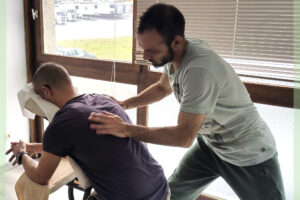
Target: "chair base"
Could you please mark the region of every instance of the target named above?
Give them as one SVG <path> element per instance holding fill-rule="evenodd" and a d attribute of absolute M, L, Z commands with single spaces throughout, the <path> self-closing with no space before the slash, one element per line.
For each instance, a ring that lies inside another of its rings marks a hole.
<path fill-rule="evenodd" d="M 68 188 L 68 196 L 69 200 L 75 200 L 74 195 L 74 188 L 84 192 L 83 198 L 81 199 L 86 200 L 88 198 L 91 193 L 92 188 L 91 186 L 85 189 L 81 187 L 79 182 L 77 178 L 73 179 L 72 181 L 67 184 Z"/>

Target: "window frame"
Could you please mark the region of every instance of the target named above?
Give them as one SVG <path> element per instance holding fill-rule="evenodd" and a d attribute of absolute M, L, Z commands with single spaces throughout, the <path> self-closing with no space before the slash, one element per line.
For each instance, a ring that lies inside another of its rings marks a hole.
<path fill-rule="evenodd" d="M 25 37 L 26 51 L 26 62 L 28 83 L 32 81 L 33 75 L 39 65 L 45 62 L 55 61 L 63 65 L 71 75 L 88 78 L 107 81 L 111 81 L 111 70 L 113 61 L 101 60 L 95 60 L 83 58 L 77 58 L 48 54 L 43 54 L 43 36 L 42 27 L 43 23 L 42 14 L 42 0 L 30 0 L 32 1 L 23 0 L 24 4 Z M 141 78 L 146 76 L 142 75 L 147 71 L 147 66 L 143 66 L 127 62 L 115 61 L 116 71 L 116 82 L 128 84 L 137 85 L 138 92 L 141 92 L 146 87 Z M 42 142 L 43 124 L 42 119 L 36 116 L 35 120 L 30 120 L 30 142 Z M 143 125 L 147 125 L 147 107 L 137 109 L 137 124 Z M 38 18 L 34 21 L 31 15 L 32 9 L 37 10 L 38 12 Z M 80 66 L 86 66 L 83 68 Z"/>
<path fill-rule="evenodd" d="M 111 81 L 111 71 L 112 61 L 102 60 L 95 60 L 83 58 L 79 58 L 67 57 L 59 55 L 43 54 L 43 46 L 42 27 L 43 23 L 42 16 L 42 0 L 36 0 L 28 1 L 24 0 L 25 35 L 26 45 L 26 61 L 28 76 L 28 82 L 30 82 L 35 71 L 39 65 L 45 62 L 54 61 L 64 65 L 71 75 L 107 81 Z M 294 88 L 287 86 L 281 86 L 248 82 L 244 82 L 253 102 L 271 105 L 294 108 Z M 151 71 L 149 66 L 141 64 L 136 64 L 128 62 L 116 61 L 116 82 L 137 85 L 138 92 L 140 92 L 161 78 L 160 77 L 162 73 Z M 134 53 L 136 45 L 135 41 L 136 37 L 135 31 L 136 29 L 135 21 L 137 20 L 136 11 L 136 0 L 133 0 L 133 43 L 132 56 L 134 59 Z M 147 107 L 138 109 L 137 116 L 138 124 L 147 125 Z M 37 20 L 32 20 L 31 11 L 32 8 L 38 10 L 39 16 Z M 86 66 L 83 68 L 80 66 Z"/>

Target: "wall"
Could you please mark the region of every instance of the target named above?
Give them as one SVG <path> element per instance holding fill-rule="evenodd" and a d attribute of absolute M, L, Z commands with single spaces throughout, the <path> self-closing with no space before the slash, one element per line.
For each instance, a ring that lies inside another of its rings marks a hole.
<path fill-rule="evenodd" d="M 4 97 L 6 96 L 6 86 L 5 88 L 6 82 L 6 76 L 5 72 L 6 68 L 6 50 L 5 46 L 6 42 L 6 14 L 5 1 L 0 0 L 0 5 L 0 166 L 4 166 L 5 160 L 6 159 L 4 154 L 5 150 L 5 141 L 6 123 L 6 116 L 5 112 L 6 108 L 5 104 L 6 100 Z M 3 169 L 0 168 L 0 198 L 5 195 L 5 176 L 1 175 L 3 174 Z"/>
<path fill-rule="evenodd" d="M 6 2 L 6 126 L 7 148 L 11 140 L 12 141 L 22 139 L 25 141 L 29 141 L 29 121 L 22 115 L 19 104 L 17 98 L 17 93 L 24 85 L 27 81 L 26 63 L 25 52 L 25 38 L 24 21 L 23 0 L 10 0 Z"/>
<path fill-rule="evenodd" d="M 28 120 L 23 117 L 18 103 L 16 94 L 21 87 L 27 82 L 25 54 L 25 37 L 24 24 L 23 1 L 19 0 L 12 0 L 8 1 L 4 0 L 0 0 L 0 122 L 0 142 L 1 140 L 0 149 L 0 199 L 7 199 L 7 195 L 14 194 L 13 190 L 14 184 L 8 181 L 13 181 L 6 177 L 6 171 L 11 168 L 11 164 L 6 164 L 10 156 L 5 156 L 4 153 L 10 145 L 10 141 L 14 141 L 18 139 L 22 139 L 27 142 L 29 138 L 29 125 Z"/>

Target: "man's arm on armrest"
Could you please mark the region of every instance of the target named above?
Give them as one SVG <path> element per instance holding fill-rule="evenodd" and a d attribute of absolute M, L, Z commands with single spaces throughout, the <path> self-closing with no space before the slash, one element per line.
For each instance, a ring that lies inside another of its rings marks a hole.
<path fill-rule="evenodd" d="M 34 160 L 29 156 L 25 154 L 23 155 L 22 159 L 22 163 L 26 173 L 28 177 L 29 177 L 35 182 L 42 185 L 47 184 L 54 173 L 61 159 L 61 157 L 55 155 L 50 153 L 46 152 L 43 151 L 39 162 L 38 162 Z"/>

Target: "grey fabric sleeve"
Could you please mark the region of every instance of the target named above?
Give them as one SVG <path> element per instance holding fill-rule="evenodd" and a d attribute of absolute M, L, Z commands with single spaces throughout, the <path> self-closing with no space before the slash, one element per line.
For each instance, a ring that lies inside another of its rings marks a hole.
<path fill-rule="evenodd" d="M 193 68 L 188 70 L 184 78 L 183 83 L 183 94 L 182 101 L 180 107 L 180 111 L 197 114 L 208 114 L 213 113 L 218 97 L 220 93 L 220 89 L 217 80 L 210 71 L 200 68 Z"/>

